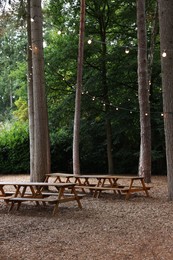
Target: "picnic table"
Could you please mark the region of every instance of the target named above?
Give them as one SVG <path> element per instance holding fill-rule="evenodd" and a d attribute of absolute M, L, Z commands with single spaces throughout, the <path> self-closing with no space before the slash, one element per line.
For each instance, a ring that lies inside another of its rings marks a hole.
<path fill-rule="evenodd" d="M 76 201 L 78 205 L 78 206 L 81 210 L 82 206 L 80 200 L 82 196 L 78 194 L 75 188 L 76 184 L 74 183 L 57 183 L 35 182 L 0 182 L 0 199 L 4 200 L 7 204 L 10 204 L 9 212 L 13 207 L 16 202 L 17 204 L 17 210 L 19 209 L 22 202 L 30 201 L 35 202 L 38 206 L 40 202 L 44 204 L 45 206 L 47 201 L 48 202 L 54 204 L 53 215 L 54 215 L 57 210 L 60 203 L 62 203 L 72 201 Z M 55 191 L 49 192 L 51 191 L 45 192 L 45 188 L 46 188 L 49 187 L 55 188 Z M 14 188 L 14 192 L 8 191 L 6 187 L 11 186 Z M 69 191 L 71 192 L 65 193 L 65 191 Z"/>
<path fill-rule="evenodd" d="M 118 175 L 76 175 L 65 173 L 51 173 L 46 175 L 46 180 L 47 182 L 50 178 L 54 178 L 54 183 L 58 182 L 61 183 L 65 182 L 63 183 L 74 181 L 72 182 L 76 183 L 76 188 L 81 189 L 85 192 L 86 189 L 90 189 L 88 190 L 93 193 L 93 196 L 98 198 L 103 191 L 113 191 L 115 195 L 116 194 L 120 195 L 125 194 L 125 199 L 129 199 L 130 195 L 135 192 L 143 192 L 148 196 L 149 196 L 149 192 L 147 191 L 151 188 L 150 187 L 145 185 L 144 178 L 140 176 Z"/>

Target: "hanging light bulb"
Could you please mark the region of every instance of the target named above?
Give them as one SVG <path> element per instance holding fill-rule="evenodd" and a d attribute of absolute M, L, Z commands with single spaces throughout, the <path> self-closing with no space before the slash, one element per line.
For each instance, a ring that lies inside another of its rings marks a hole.
<path fill-rule="evenodd" d="M 162 54 L 162 57 L 166 57 L 167 55 L 166 51 L 164 50 Z"/>
<path fill-rule="evenodd" d="M 92 40 L 90 38 L 88 41 L 88 44 L 91 44 L 92 42 Z"/>
<path fill-rule="evenodd" d="M 125 53 L 128 54 L 129 52 L 129 50 L 126 46 Z"/>

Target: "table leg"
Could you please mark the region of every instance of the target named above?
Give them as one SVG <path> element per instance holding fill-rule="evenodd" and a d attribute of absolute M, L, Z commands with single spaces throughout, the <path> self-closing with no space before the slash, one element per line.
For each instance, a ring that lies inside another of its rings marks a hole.
<path fill-rule="evenodd" d="M 4 185 L 1 185 L 0 187 L 1 195 L 0 196 L 5 197 L 5 192 L 3 188 Z"/>
<path fill-rule="evenodd" d="M 24 186 L 22 192 L 21 193 L 21 197 L 24 197 L 24 195 L 26 191 L 27 186 Z M 18 201 L 17 204 L 17 209 L 15 210 L 19 210 L 19 209 L 21 205 L 21 201 Z M 21 186 L 19 186 L 18 192 L 16 197 L 17 197 L 20 191 Z"/>
<path fill-rule="evenodd" d="M 14 186 L 16 189 L 14 196 L 15 197 L 19 196 L 17 195 L 20 194 L 20 186 L 15 186 L 17 185 Z M 14 205 L 14 201 L 12 201 L 10 206 L 9 211 L 11 211 L 13 209 Z"/>
<path fill-rule="evenodd" d="M 104 187 L 104 186 L 106 179 L 103 179 L 102 181 L 101 177 L 98 182 L 97 188 L 98 187 Z M 95 190 L 94 197 L 99 198 L 101 194 L 102 191 L 101 190 L 99 191 Z"/>
<path fill-rule="evenodd" d="M 75 187 L 72 187 L 72 193 L 74 194 L 75 198 L 76 202 L 77 200 L 78 206 L 81 210 L 82 208 L 82 206 L 79 198 L 76 191 Z"/>
<path fill-rule="evenodd" d="M 143 189 L 145 192 L 147 197 L 149 197 L 149 193 L 147 189 L 145 184 L 144 179 L 141 179 L 141 184 L 142 182 Z"/>
<path fill-rule="evenodd" d="M 46 176 L 45 180 L 43 181 L 47 183 L 49 178 L 49 176 Z"/>
<path fill-rule="evenodd" d="M 79 185 L 80 186 L 82 186 L 83 185 L 80 179 L 80 177 L 74 176 L 75 178 L 75 183 Z M 84 188 L 82 188 L 82 190 L 85 194 L 86 193 Z M 85 185 L 85 181 L 86 181 L 85 179 L 84 183 Z"/>
<path fill-rule="evenodd" d="M 60 187 L 62 188 L 59 188 L 58 199 L 54 207 L 52 215 L 54 215 L 57 210 L 58 210 L 59 202 L 61 198 L 62 196 L 63 198 L 64 191 L 64 187 Z"/>
<path fill-rule="evenodd" d="M 32 197 L 38 197 L 38 196 L 42 197 L 41 189 L 38 187 L 36 187 L 36 191 L 35 191 L 33 186 L 29 186 L 32 194 Z M 39 206 L 40 205 L 38 201 L 36 201 L 36 205 Z M 43 201 L 43 205 L 46 205 L 45 201 L 44 203 Z"/>
<path fill-rule="evenodd" d="M 109 182 L 112 188 L 113 188 L 118 186 L 116 181 L 111 179 L 108 179 Z M 120 194 L 122 193 L 118 190 L 119 191 L 113 190 L 114 194 L 118 194 L 116 193 Z"/>
<path fill-rule="evenodd" d="M 131 179 L 128 192 L 127 193 L 125 199 L 129 199 L 131 193 L 131 189 L 133 184 L 133 181 L 135 180 Z"/>

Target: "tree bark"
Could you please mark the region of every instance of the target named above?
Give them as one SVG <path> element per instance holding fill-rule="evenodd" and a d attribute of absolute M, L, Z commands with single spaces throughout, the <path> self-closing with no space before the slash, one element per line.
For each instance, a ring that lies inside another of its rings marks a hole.
<path fill-rule="evenodd" d="M 45 93 L 44 70 L 43 42 L 42 23 L 41 0 L 30 0 L 31 6 L 30 5 L 31 10 L 31 33 L 32 55 L 32 64 L 33 86 L 33 96 L 34 96 L 33 100 L 34 122 L 34 170 L 31 174 L 31 181 L 45 181 L 45 176 L 50 170 L 49 168 L 50 164 L 50 157 L 48 131 L 48 124 L 47 107 Z"/>
<path fill-rule="evenodd" d="M 156 2 L 156 5 L 154 13 L 153 22 L 152 31 L 151 31 L 150 48 L 148 58 L 148 76 L 150 87 L 150 93 L 151 95 L 152 74 L 153 62 L 154 58 L 154 54 L 156 38 L 158 34 L 158 28 L 159 30 L 158 21 L 158 2 Z"/>
<path fill-rule="evenodd" d="M 146 183 L 151 182 L 151 131 L 150 116 L 149 93 L 148 67 L 147 60 L 147 46 L 146 31 L 145 4 L 145 0 L 137 0 L 137 24 L 138 32 L 137 30 L 138 46 L 138 93 L 140 113 L 140 137 L 141 141 L 140 146 L 139 171 L 139 175 L 144 177 Z"/>
<path fill-rule="evenodd" d="M 108 119 L 106 119 L 106 127 L 107 143 L 107 150 L 108 166 L 108 172 L 110 175 L 114 173 L 114 166 L 112 154 L 112 130 L 111 121 Z"/>
<path fill-rule="evenodd" d="M 106 137 L 107 151 L 108 172 L 109 174 L 113 174 L 114 172 L 114 166 L 112 152 L 112 128 L 111 121 L 109 118 L 109 108 L 110 110 L 109 101 L 108 87 L 107 80 L 107 75 L 106 56 L 107 51 L 106 44 L 106 32 L 104 28 L 102 28 L 102 33 L 101 37 L 102 43 L 102 55 L 101 68 L 101 72 L 103 91 L 103 98 L 105 105 L 105 112 L 106 116 L 105 121 Z"/>
<path fill-rule="evenodd" d="M 107 156 L 108 168 L 108 172 L 109 174 L 113 174 L 114 172 L 114 165 L 112 153 L 113 148 L 112 145 L 112 128 L 111 121 L 109 117 L 109 111 L 110 107 L 109 102 L 109 88 L 107 82 L 107 52 L 106 33 L 107 21 L 109 18 L 108 16 L 106 21 L 104 13 L 102 15 L 98 17 L 99 21 L 100 31 L 101 47 L 101 76 L 102 80 L 103 96 L 103 101 L 105 104 L 105 112 L 106 116 L 105 121 L 106 139 L 107 149 Z M 106 2 L 103 9 L 108 10 L 109 10 L 109 6 Z"/>
<path fill-rule="evenodd" d="M 28 84 L 28 110 L 29 124 L 29 128 L 30 146 L 30 170 L 31 176 L 34 175 L 35 175 L 34 170 L 34 119 L 33 100 L 33 85 L 32 66 L 32 57 L 31 38 L 31 25 L 30 6 L 30 0 L 27 0 L 27 29 L 28 47 L 27 54 L 28 72 L 28 78 L 27 76 Z"/>
<path fill-rule="evenodd" d="M 173 70 L 172 72 L 173 64 L 173 0 L 159 0 L 159 11 L 160 33 L 160 41 L 161 59 L 162 77 L 163 99 L 164 124 L 165 133 L 166 153 L 167 168 L 168 186 L 168 196 L 169 200 L 173 200 Z M 163 52 L 165 52 L 166 56 L 162 56 Z"/>
<path fill-rule="evenodd" d="M 73 173 L 76 174 L 80 174 L 80 157 L 79 153 L 80 135 L 80 121 L 81 105 L 81 101 L 82 83 L 83 65 L 84 45 L 84 41 L 85 21 L 85 0 L 81 0 L 80 9 L 80 24 L 79 39 L 78 56 L 77 75 L 76 95 L 75 104 L 74 126 L 73 135 Z"/>

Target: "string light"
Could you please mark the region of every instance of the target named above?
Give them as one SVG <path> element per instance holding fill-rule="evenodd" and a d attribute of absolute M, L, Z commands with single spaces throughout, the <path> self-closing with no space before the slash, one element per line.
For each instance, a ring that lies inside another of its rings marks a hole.
<path fill-rule="evenodd" d="M 123 110 L 127 110 L 131 115 L 134 112 L 140 112 L 135 109 L 134 110 L 130 109 L 130 110 L 126 108 L 122 107 L 117 107 L 116 105 L 116 107 L 111 103 L 108 105 L 115 108 L 117 112 L 119 109 Z M 90 45 L 94 42 L 92 41 L 104 44 L 109 44 L 109 43 L 95 40 L 94 39 L 90 39 L 86 42 Z M 125 46 L 116 46 L 119 48 L 123 48 L 125 53 L 128 54 L 129 54 L 130 50 L 129 49 L 129 47 Z M 162 57 L 166 57 L 167 55 L 166 50 L 165 49 L 162 53 Z M 138 46 L 131 46 L 130 48 L 138 50 Z M 83 90 L 82 95 L 84 95 L 85 94 L 89 96 L 88 91 L 84 92 Z M 160 113 L 161 117 L 163 117 L 165 113 L 157 112 L 152 112 L 155 113 Z M 61 35 L 61 31 L 59 29 L 57 32 L 58 35 Z M 90 98 L 92 98 L 92 101 L 95 101 L 96 97 L 94 96 Z M 111 42 L 110 42 L 110 45 L 113 45 L 117 43 Z M 31 18 L 31 22 L 34 22 L 34 20 L 35 19 Z M 105 105 L 107 104 L 102 102 L 104 107 L 107 106 Z M 148 113 L 145 113 L 145 116 L 148 116 Z M 151 83 L 149 80 L 149 85 L 151 85 Z M 37 50 L 37 47 L 35 47 L 35 50 Z M 144 48 L 139 48 L 142 49 L 146 49 Z M 135 95 L 138 97 L 138 94 Z M 130 101 L 130 99 L 127 100 Z M 30 48 L 31 50 L 31 47 Z"/>
<path fill-rule="evenodd" d="M 124 49 L 125 54 L 129 54 L 130 53 L 130 49 L 137 50 L 139 49 L 139 46 L 135 46 L 133 41 L 130 42 L 130 47 L 128 46 L 118 46 L 118 41 L 116 40 L 115 39 L 108 42 L 102 41 L 97 40 L 92 38 L 93 39 L 88 39 L 87 43 L 90 45 L 94 42 L 101 43 L 101 44 L 112 45 L 110 46 L 116 45 L 118 49 L 119 48 Z M 162 54 L 161 54 L 164 59 L 167 55 L 167 52 L 169 51 L 173 51 L 173 50 L 166 50 L 168 51 L 164 50 L 163 50 Z M 61 35 L 62 33 L 59 29 L 57 33 L 59 35 Z M 31 22 L 34 22 L 35 15 L 32 19 L 31 17 Z M 146 50 L 146 48 L 140 47 L 141 50 Z M 57 26 L 50 23 L 50 25 L 55 27 Z M 149 85 L 151 85 L 151 82 L 149 82 Z M 157 50 L 159 50 L 158 48 Z"/>
<path fill-rule="evenodd" d="M 91 38 L 93 39 L 88 39 L 87 43 L 90 45 L 94 42 L 100 43 L 103 44 L 112 45 L 110 46 L 116 45 L 118 49 L 119 48 L 122 48 L 126 54 L 129 54 L 131 49 L 139 50 L 139 46 L 136 45 L 135 46 L 133 41 L 130 41 L 130 47 L 128 46 L 118 46 L 118 41 L 115 39 L 108 41 L 104 42 L 106 41 L 101 41 Z M 50 23 L 44 23 L 50 25 L 51 27 L 55 27 L 57 28 L 59 27 L 54 24 Z M 163 57 L 166 57 L 167 56 L 166 50 L 164 50 L 162 54 Z M 60 35 L 63 33 L 59 30 L 57 31 L 58 35 Z M 32 19 L 31 17 L 31 22 L 34 22 L 35 15 Z M 147 49 L 144 47 L 140 47 L 141 51 L 142 50 Z M 171 51 L 173 50 L 169 50 L 170 51 Z M 167 49 L 167 53 L 168 51 Z"/>
<path fill-rule="evenodd" d="M 124 53 L 129 54 L 129 50 L 126 46 L 125 51 L 126 52 Z"/>
<path fill-rule="evenodd" d="M 43 42 L 43 48 L 46 48 L 47 46 L 47 44 L 44 40 Z"/>
<path fill-rule="evenodd" d="M 121 45 L 121 47 L 116 40 L 108 41 L 110 42 L 106 41 L 100 41 L 93 38 L 91 40 L 90 38 L 87 42 L 89 45 L 94 42 L 108 45 L 115 46 L 116 44 L 117 48 L 125 49 L 124 50 L 124 51 L 127 55 L 128 54 L 130 53 L 130 49 L 133 49 L 138 50 L 138 49 L 142 50 L 146 50 L 146 48 L 144 47 L 140 47 L 139 49 L 139 46 L 133 44 L 133 43 L 132 41 L 129 45 L 131 46 L 125 46 Z"/>
<path fill-rule="evenodd" d="M 166 51 L 164 50 L 162 54 L 162 57 L 166 57 L 167 55 Z"/>
<path fill-rule="evenodd" d="M 109 107 L 115 108 L 116 111 L 122 110 L 130 112 L 129 113 L 129 114 L 138 113 L 140 113 L 140 111 L 135 108 L 133 109 L 129 109 L 121 106 L 113 105 L 111 101 L 111 103 L 106 103 L 102 101 L 104 100 L 100 100 L 101 104 L 102 103 L 104 109 L 106 105 L 111 106 Z M 100 99 L 95 96 L 90 95 L 88 92 L 89 91 L 83 91 L 82 94 L 85 95 L 86 95 L 91 98 L 92 101 L 95 101 L 96 99 Z M 164 112 L 150 112 L 150 114 L 160 114 L 161 117 L 165 117 L 163 116 L 167 113 L 166 112 L 162 113 Z M 144 115 L 147 116 L 149 115 L 146 111 Z M 173 112 L 171 113 L 170 111 L 169 114 L 173 114 Z M 130 99 L 127 100 L 130 101 Z"/>

